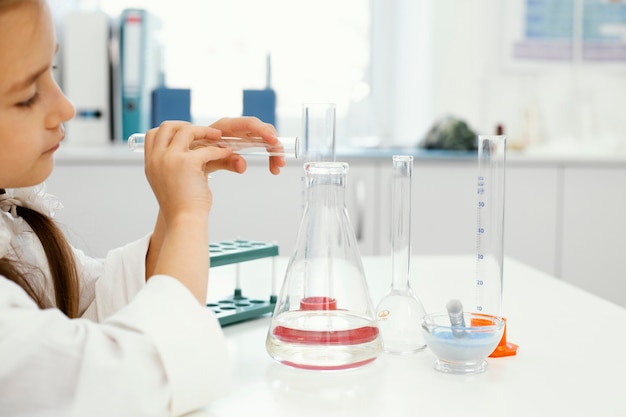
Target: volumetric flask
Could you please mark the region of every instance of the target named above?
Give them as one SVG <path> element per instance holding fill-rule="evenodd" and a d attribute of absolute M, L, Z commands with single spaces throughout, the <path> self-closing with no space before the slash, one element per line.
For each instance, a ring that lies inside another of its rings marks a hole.
<path fill-rule="evenodd" d="M 394 155 L 393 160 L 391 214 L 392 277 L 391 285 L 388 291 L 377 306 L 378 322 L 383 339 L 385 352 L 401 354 L 421 351 L 426 347 L 420 323 L 425 311 L 421 302 L 412 290 L 409 283 L 411 248 L 411 185 L 413 157 L 406 155 Z"/>
<path fill-rule="evenodd" d="M 266 340 L 267 351 L 275 360 L 293 367 L 316 370 L 339 370 L 357 367 L 373 361 L 382 351 L 382 343 L 355 235 L 349 220 L 345 204 L 345 194 L 348 164 L 343 162 L 319 161 L 305 163 L 306 203 L 297 238 L 295 249 L 289 262 Z"/>

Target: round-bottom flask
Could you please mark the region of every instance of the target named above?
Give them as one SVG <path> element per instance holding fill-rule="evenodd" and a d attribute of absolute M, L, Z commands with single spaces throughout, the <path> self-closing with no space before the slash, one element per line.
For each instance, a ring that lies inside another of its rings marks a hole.
<path fill-rule="evenodd" d="M 345 204 L 345 194 L 348 164 L 341 162 L 309 162 L 304 165 L 306 181 L 307 198 L 294 252 L 289 262 L 266 340 L 267 352 L 276 360 L 284 364 L 298 368 L 318 370 L 337 370 L 353 368 L 372 362 L 382 351 L 382 343 L 373 306 L 367 285 L 356 238 L 349 220 Z"/>

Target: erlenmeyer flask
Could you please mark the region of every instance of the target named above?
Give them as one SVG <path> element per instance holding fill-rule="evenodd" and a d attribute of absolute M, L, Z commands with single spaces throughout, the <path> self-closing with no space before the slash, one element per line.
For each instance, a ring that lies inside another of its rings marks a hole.
<path fill-rule="evenodd" d="M 420 322 L 425 313 L 422 303 L 412 290 L 409 281 L 411 249 L 411 187 L 413 156 L 405 155 L 393 155 L 393 162 L 391 219 L 392 279 L 391 286 L 377 306 L 380 330 L 383 338 L 385 352 L 402 354 L 416 352 L 425 349 L 426 345 L 422 333 Z"/>
<path fill-rule="evenodd" d="M 337 370 L 357 367 L 373 361 L 382 351 L 382 343 L 356 239 L 349 220 L 345 204 L 345 194 L 348 164 L 343 162 L 309 162 L 304 165 L 306 184 L 306 202 L 294 252 L 289 262 L 266 340 L 267 351 L 277 361 L 294 367 L 318 370 Z"/>

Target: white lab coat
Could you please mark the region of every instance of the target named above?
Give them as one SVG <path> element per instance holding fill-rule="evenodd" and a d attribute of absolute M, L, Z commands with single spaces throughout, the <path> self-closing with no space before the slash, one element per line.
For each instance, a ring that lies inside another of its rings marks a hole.
<path fill-rule="evenodd" d="M 55 308 L 41 310 L 19 286 L 0 275 L 0 416 L 134 416 L 155 416 L 180 415 L 201 407 L 230 391 L 231 371 L 224 335 L 214 314 L 198 304 L 189 290 L 172 277 L 161 275 L 152 277 L 145 283 L 145 257 L 149 241 L 147 237 L 110 252 L 104 260 L 95 260 L 76 250 L 81 286 L 80 319 L 69 319 Z M 8 213 L 0 212 L 0 245 L 10 237 L 9 253 L 16 252 L 39 265 L 47 276 L 45 256 L 38 240 L 21 219 L 15 219 Z"/>

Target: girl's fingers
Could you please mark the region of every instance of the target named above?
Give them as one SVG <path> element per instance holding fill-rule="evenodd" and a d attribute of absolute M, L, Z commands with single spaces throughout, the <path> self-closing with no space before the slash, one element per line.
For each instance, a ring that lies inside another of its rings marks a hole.
<path fill-rule="evenodd" d="M 255 117 L 243 116 L 245 117 L 229 118 L 223 118 L 214 123 L 212 126 L 221 130 L 225 136 L 234 136 L 247 138 L 250 137 L 262 137 L 267 144 L 275 144 L 278 140 L 276 131 L 273 125 L 266 123 Z"/>
<path fill-rule="evenodd" d="M 196 155 L 207 173 L 222 169 L 238 173 L 243 173 L 247 167 L 246 159 L 238 155 L 231 155 L 231 150 L 210 146 L 210 144 L 220 140 L 222 136 L 251 137 L 261 137 L 266 144 L 275 145 L 278 141 L 275 129 L 271 124 L 264 123 L 254 117 L 240 117 L 236 118 L 222 118 L 211 126 L 201 126 L 193 125 L 187 122 L 175 121 L 164 122 L 160 126 L 147 132 L 144 150 L 147 156 L 154 151 L 164 152 L 168 147 L 180 151 L 203 151 Z M 273 156 L 269 158 L 269 171 L 275 175 L 280 173 L 280 168 L 285 167 L 285 157 Z M 217 149 L 224 150 L 216 153 Z"/>
<path fill-rule="evenodd" d="M 273 156 L 269 158 L 269 169 L 272 174 L 277 175 L 280 173 L 280 168 L 284 167 L 286 165 L 286 161 L 284 157 L 280 156 Z"/>
<path fill-rule="evenodd" d="M 185 151 L 198 146 L 193 143 L 198 142 L 202 144 L 203 141 L 210 142 L 219 141 L 221 137 L 221 131 L 212 127 L 192 125 L 188 122 L 174 121 L 163 122 L 158 128 L 151 129 L 147 132 L 144 147 L 144 152 L 148 152 L 159 149 L 163 150 L 171 146 L 178 150 Z"/>
<path fill-rule="evenodd" d="M 205 173 L 209 174 L 216 171 L 221 170 L 226 170 L 237 173 L 243 173 L 247 168 L 247 163 L 245 159 L 241 156 L 236 154 L 231 155 L 221 159 L 209 161 L 205 164 L 204 169 Z"/>
<path fill-rule="evenodd" d="M 220 129 L 225 135 L 229 135 L 241 137 L 261 137 L 265 143 L 272 145 L 278 144 L 278 137 L 274 126 L 263 122 L 259 119 L 255 117 L 238 117 L 236 118 L 224 118 L 217 121 L 212 126 Z M 280 173 L 280 169 L 286 165 L 285 157 L 273 156 L 269 158 L 269 169 L 272 174 L 276 175 Z"/>
<path fill-rule="evenodd" d="M 215 141 L 219 141 L 221 137 L 221 132 L 217 129 L 206 126 L 187 125 L 179 129 L 172 138 L 169 146 L 173 146 L 180 151 L 187 151 L 191 149 L 197 149 L 199 146 L 193 144 L 197 142 L 208 141 L 206 142 Z"/>

